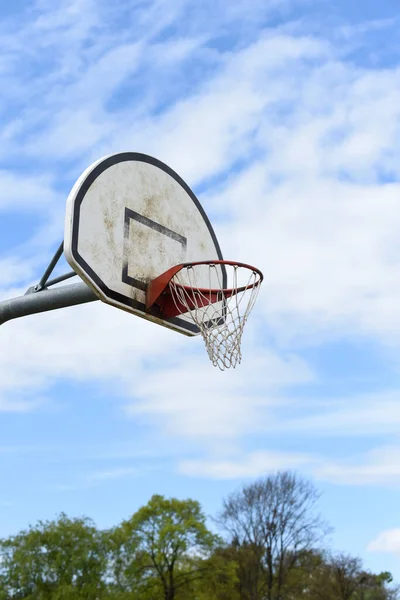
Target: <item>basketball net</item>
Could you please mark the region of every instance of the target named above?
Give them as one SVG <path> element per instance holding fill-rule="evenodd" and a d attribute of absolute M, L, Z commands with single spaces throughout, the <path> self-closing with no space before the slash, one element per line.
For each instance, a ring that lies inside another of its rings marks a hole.
<path fill-rule="evenodd" d="M 257 298 L 263 277 L 259 270 L 244 264 L 225 261 L 214 261 L 216 262 L 184 265 L 169 281 L 169 292 L 177 309 L 181 313 L 188 313 L 199 329 L 205 343 L 209 357 L 213 365 L 222 370 L 234 367 L 242 361 L 241 346 L 243 330 Z M 204 286 L 205 280 L 205 270 L 208 271 L 209 288 Z M 201 279 L 202 287 L 198 286 Z"/>

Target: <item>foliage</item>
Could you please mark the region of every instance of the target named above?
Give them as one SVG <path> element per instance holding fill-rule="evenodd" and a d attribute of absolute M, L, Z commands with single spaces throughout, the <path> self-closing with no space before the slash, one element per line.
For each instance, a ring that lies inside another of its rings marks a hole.
<path fill-rule="evenodd" d="M 207 528 L 206 519 L 197 501 L 169 499 L 156 495 L 127 520 L 107 531 L 99 531 L 88 518 L 70 519 L 64 514 L 54 521 L 39 522 L 16 535 L 0 541 L 0 600 L 280 600 L 398 600 L 400 596 L 388 572 L 375 574 L 365 570 L 360 559 L 342 553 L 328 554 L 320 546 L 327 528 L 314 509 L 318 494 L 308 482 L 286 472 L 251 483 L 225 500 L 219 519 L 228 535 L 224 542 Z"/>
<path fill-rule="evenodd" d="M 102 536 L 89 519 L 70 519 L 63 513 L 57 521 L 39 522 L 36 526 L 0 542 L 1 564 L 1 577 L 3 598 L 23 598 L 27 600 L 62 600 L 95 598 L 101 598 L 105 588 L 103 578 L 106 562 Z"/>
<path fill-rule="evenodd" d="M 194 580 L 191 586 L 186 588 L 181 600 L 193 600 L 194 597 L 197 600 L 241 600 L 241 598 L 238 586 L 239 581 L 238 574 L 238 564 L 236 558 L 231 549 L 224 546 L 215 547 L 212 554 L 207 560 L 203 561 L 202 568 L 202 576 Z"/>
<path fill-rule="evenodd" d="M 189 500 L 166 499 L 162 496 L 154 495 L 147 505 L 139 509 L 128 521 L 124 521 L 113 534 L 115 540 L 113 561 L 115 577 L 119 587 L 140 593 L 141 597 L 162 598 L 166 600 L 174 600 L 179 590 L 201 576 L 204 569 L 202 561 L 208 557 L 218 538 L 206 528 L 206 520 L 197 501 Z"/>

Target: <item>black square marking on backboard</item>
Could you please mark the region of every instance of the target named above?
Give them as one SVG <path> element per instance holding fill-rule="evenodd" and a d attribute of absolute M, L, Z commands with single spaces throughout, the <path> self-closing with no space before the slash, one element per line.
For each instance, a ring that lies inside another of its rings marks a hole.
<path fill-rule="evenodd" d="M 135 287 L 143 291 L 146 291 L 147 283 L 132 277 L 128 273 L 128 264 L 129 260 L 128 249 L 128 243 L 130 235 L 130 222 L 133 220 L 151 229 L 176 241 L 182 245 L 184 251 L 186 251 L 187 245 L 187 238 L 168 228 L 126 207 L 125 206 L 124 227 L 124 250 L 122 274 L 122 281 L 127 284 Z"/>

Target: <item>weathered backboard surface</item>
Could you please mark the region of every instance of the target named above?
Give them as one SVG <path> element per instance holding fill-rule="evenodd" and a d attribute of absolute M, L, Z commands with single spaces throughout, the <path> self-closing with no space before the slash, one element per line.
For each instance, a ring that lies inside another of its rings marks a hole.
<path fill-rule="evenodd" d="M 148 282 L 176 264 L 195 261 L 223 259 L 217 239 L 207 216 L 195 195 L 181 178 L 169 167 L 156 159 L 143 154 L 127 152 L 110 155 L 95 162 L 78 179 L 67 200 L 64 245 L 64 251 L 69 264 L 95 292 L 105 302 L 188 335 L 195 335 L 200 332 L 189 316 L 183 315 L 165 320 L 154 312 L 145 312 L 145 295 Z"/>

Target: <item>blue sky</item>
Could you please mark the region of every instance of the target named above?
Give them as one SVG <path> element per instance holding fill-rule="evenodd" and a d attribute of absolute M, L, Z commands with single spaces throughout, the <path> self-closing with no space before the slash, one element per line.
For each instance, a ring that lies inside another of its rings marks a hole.
<path fill-rule="evenodd" d="M 210 367 L 199 339 L 188 339 L 98 303 L 26 318 L 3 325 L 0 331 L 0 535 L 10 534 L 41 518 L 50 518 L 61 511 L 92 516 L 101 527 L 112 525 L 133 512 L 154 493 L 199 498 L 208 514 L 216 514 L 223 496 L 244 482 L 278 469 L 296 469 L 322 490 L 321 511 L 334 528 L 331 547 L 361 556 L 371 570 L 391 570 L 400 582 L 400 358 L 400 257 L 399 246 L 400 72 L 398 7 L 396 2 L 253 0 L 248 2 L 167 0 L 130 1 L 42 0 L 1 4 L 0 109 L 0 296 L 5 299 L 23 293 L 41 274 L 62 238 L 65 200 L 76 178 L 91 162 L 108 153 L 127 150 L 148 153 L 168 163 L 194 189 L 211 218 L 225 257 L 258 265 L 267 279 L 244 338 L 244 359 L 239 369 L 222 373 Z"/>

